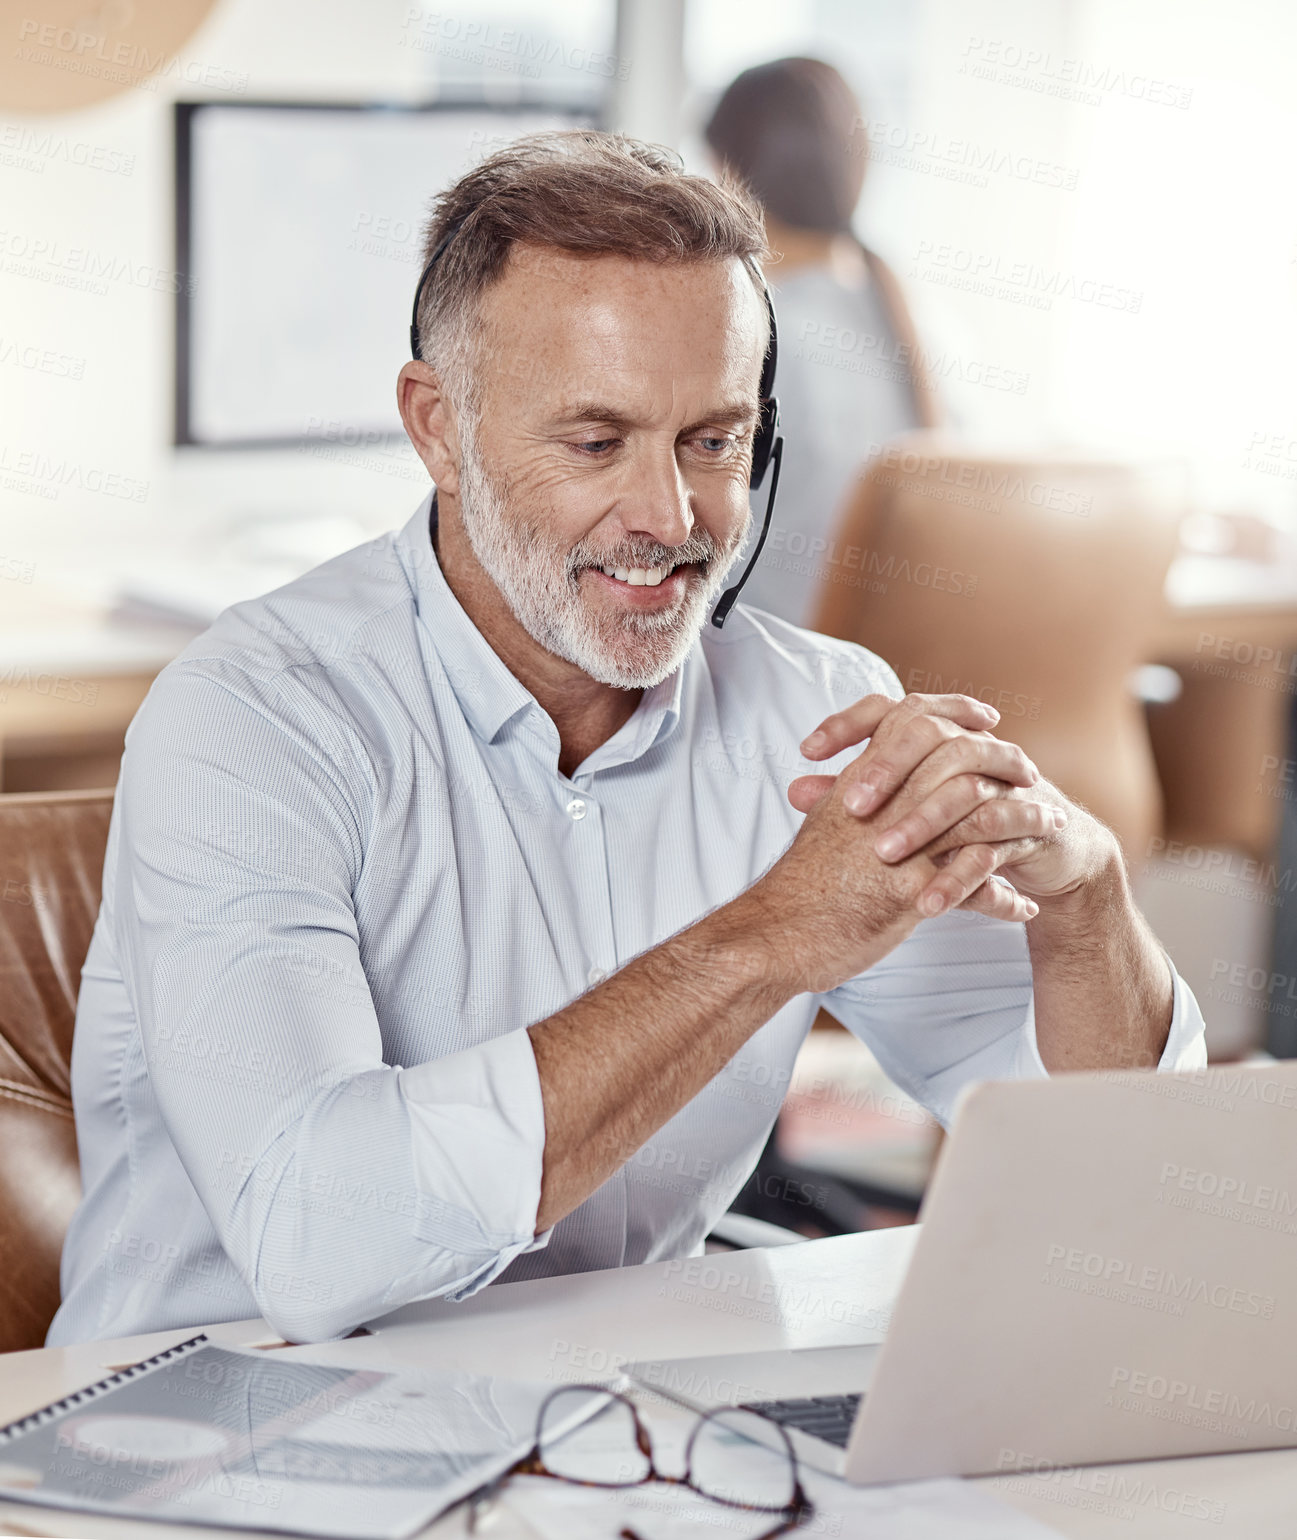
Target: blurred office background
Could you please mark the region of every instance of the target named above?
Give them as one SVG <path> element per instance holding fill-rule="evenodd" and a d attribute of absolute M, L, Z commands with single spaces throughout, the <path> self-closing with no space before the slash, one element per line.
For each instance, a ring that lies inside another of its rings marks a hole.
<path fill-rule="evenodd" d="M 721 94 L 741 71 L 792 55 L 829 60 L 857 94 L 868 168 L 853 230 L 895 275 L 916 340 L 912 353 L 802 305 L 785 336 L 781 384 L 791 431 L 814 389 L 842 394 L 917 357 L 939 408 L 930 423 L 862 420 L 819 545 L 788 525 L 764 558 L 764 594 L 799 586 L 815 624 L 878 649 L 915 690 L 963 689 L 990 699 L 1045 771 L 1119 830 L 1141 901 L 1201 999 L 1215 1058 L 1297 1051 L 1297 947 L 1288 932 L 1297 852 L 1285 826 L 1296 787 L 1288 718 L 1297 687 L 1297 307 L 1296 11 L 1283 0 L 972 0 L 451 0 L 195 0 L 128 7 L 1 0 L 0 115 L 0 791 L 33 792 L 112 786 L 125 727 L 154 674 L 213 614 L 409 517 L 426 475 L 400 433 L 392 399 L 419 262 L 419 224 L 431 195 L 501 139 L 535 127 L 588 121 L 673 145 L 701 173 L 716 166 L 704 132 Z M 875 1222 L 907 1212 L 931 1157 L 932 1128 L 845 1036 L 825 1029 L 809 1044 L 776 1150 L 787 1169 L 750 1207 L 785 1220 L 797 1181 L 810 1181 L 803 1229 Z"/>

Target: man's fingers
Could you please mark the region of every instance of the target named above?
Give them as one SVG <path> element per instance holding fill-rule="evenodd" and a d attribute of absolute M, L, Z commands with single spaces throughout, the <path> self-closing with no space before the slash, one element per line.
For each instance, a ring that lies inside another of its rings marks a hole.
<path fill-rule="evenodd" d="M 985 882 L 958 906 L 962 909 L 975 911 L 994 919 L 1010 922 L 1024 922 L 1034 917 L 1039 911 L 1038 905 L 1032 900 L 1005 883 L 992 879 Z"/>
<path fill-rule="evenodd" d="M 984 775 L 962 774 L 941 784 L 924 799 L 920 805 L 880 834 L 875 842 L 875 852 L 885 861 L 898 861 L 929 844 L 964 820 L 982 804 L 998 797 L 1004 790 L 1004 784 Z"/>
<path fill-rule="evenodd" d="M 1042 841 L 1036 837 L 1008 839 L 991 844 L 965 844 L 951 853 L 947 862 L 919 895 L 915 907 L 922 916 L 931 917 L 961 904 L 1001 866 L 1013 864 L 1039 852 Z"/>
<path fill-rule="evenodd" d="M 924 783 L 931 786 L 967 774 L 986 775 L 1013 786 L 1029 787 L 1039 779 L 1039 772 L 1021 748 L 983 733 L 971 735 L 943 718 L 920 715 L 901 725 L 892 733 L 874 738 L 860 757 L 843 771 L 845 808 L 857 816 L 868 816 L 892 796 L 921 764 Z"/>
<path fill-rule="evenodd" d="M 990 877 L 998 864 L 997 854 L 990 845 L 968 845 L 958 850 L 917 898 L 916 907 L 921 915 L 932 917 L 960 904 Z"/>
<path fill-rule="evenodd" d="M 897 862 L 937 841 L 939 849 L 950 849 L 959 844 L 992 843 L 1027 836 L 1047 838 L 1066 828 L 1067 814 L 1055 804 L 1006 795 L 1004 784 L 979 775 L 959 777 L 938 788 L 922 804 L 875 840 L 875 851 L 884 861 Z"/>
<path fill-rule="evenodd" d="M 795 778 L 789 785 L 787 792 L 788 799 L 795 809 L 803 813 L 809 813 L 832 789 L 836 782 L 837 777 L 826 775 L 806 775 Z"/>
<path fill-rule="evenodd" d="M 871 736 L 885 716 L 897 710 L 910 715 L 926 714 L 945 717 L 971 731 L 989 730 L 1000 720 L 997 709 L 966 695 L 911 695 L 899 702 L 885 695 L 868 695 L 849 707 L 824 719 L 800 745 L 804 757 L 811 759 L 827 758 Z"/>
<path fill-rule="evenodd" d="M 1051 803 L 1008 797 L 983 804 L 938 840 L 938 847 L 955 848 L 960 844 L 983 843 L 993 844 L 1003 857 L 1001 865 L 1038 852 L 1043 843 L 1054 838 L 1068 825 L 1067 812 Z M 1011 857 L 1005 847 L 1016 847 Z"/>

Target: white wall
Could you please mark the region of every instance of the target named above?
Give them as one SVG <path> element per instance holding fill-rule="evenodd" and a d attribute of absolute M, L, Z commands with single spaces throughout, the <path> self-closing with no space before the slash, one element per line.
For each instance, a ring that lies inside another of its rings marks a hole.
<path fill-rule="evenodd" d="M 299 454 L 180 455 L 170 448 L 173 236 L 170 105 L 174 97 L 415 99 L 426 91 L 427 56 L 409 45 L 408 0 L 226 0 L 180 54 L 182 69 L 195 78 L 230 82 L 231 90 L 203 91 L 174 74 L 96 107 L 56 117 L 0 117 L 0 289 L 0 554 L 34 564 L 43 577 L 73 569 L 146 562 L 152 552 L 180 551 L 208 512 L 339 505 L 362 513 L 379 529 L 404 518 L 419 494 L 405 476 L 349 470 L 342 461 Z M 86 264 L 106 277 L 87 280 Z"/>
<path fill-rule="evenodd" d="M 975 74 L 980 55 L 1002 43 L 1038 55 L 1065 53 L 1073 6 L 1069 0 L 982 0 L 973 7 L 956 0 L 926 0 L 916 46 L 908 121 L 878 147 L 876 171 L 889 175 L 891 199 L 888 254 L 907 287 L 920 329 L 936 359 L 935 376 L 949 403 L 970 427 L 1006 439 L 1035 437 L 1050 430 L 1050 377 L 1063 315 L 1057 302 L 1047 310 L 1031 305 L 1031 286 L 1018 281 L 1021 269 L 1053 273 L 1065 263 L 1071 184 L 1081 176 L 1071 149 L 1068 105 L 1045 93 L 1007 88 Z M 980 379 L 1018 380 L 1027 377 L 1022 394 L 977 384 Z"/>
<path fill-rule="evenodd" d="M 1074 51 L 1097 71 L 1127 76 L 1131 89 L 1102 91 L 1101 106 L 1073 109 L 1073 150 L 1087 170 L 1073 205 L 1069 244 L 1077 268 L 1115 274 L 1145 296 L 1137 318 L 1092 307 L 1071 309 L 1053 377 L 1054 414 L 1085 432 L 1191 449 L 1205 497 L 1214 502 L 1244 501 L 1290 518 L 1297 500 L 1297 372 L 1292 365 L 1297 346 L 1297 110 L 1292 84 L 1297 64 L 1297 9 L 1287 0 L 1247 0 L 1224 6 L 1213 0 L 1089 0 L 1078 8 Z M 1287 446 L 1287 468 L 1265 451 L 1272 435 Z M 1182 107 L 1160 105 L 1169 92 L 1188 102 Z M 1141 77 L 1151 82 L 1148 97 L 1133 89 Z"/>

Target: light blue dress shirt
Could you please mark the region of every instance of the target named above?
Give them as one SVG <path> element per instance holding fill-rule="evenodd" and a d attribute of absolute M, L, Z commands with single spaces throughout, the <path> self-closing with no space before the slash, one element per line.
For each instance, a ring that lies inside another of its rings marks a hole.
<path fill-rule="evenodd" d="M 445 582 L 429 540 L 430 499 L 404 528 L 341 556 L 272 594 L 231 608 L 158 677 L 128 734 L 106 857 L 102 907 L 84 970 L 73 1054 L 73 1088 L 84 1192 L 63 1250 L 63 1302 L 47 1337 L 50 1345 L 261 1315 L 291 1340 L 326 1340 L 419 1297 L 461 1298 L 488 1283 L 694 1254 L 751 1172 L 778 1110 L 798 1051 L 821 1002 L 868 1044 L 897 1083 L 944 1120 L 970 1080 L 1045 1074 L 1035 1045 L 1025 930 L 960 911 L 925 923 L 878 965 L 823 997 L 798 996 L 763 1026 L 717 1077 L 570 1216 L 535 1236 L 544 1136 L 542 1095 L 526 1028 L 751 884 L 784 849 L 800 824 L 785 787 L 808 768 L 797 744 L 822 717 L 870 692 L 902 693 L 892 671 L 866 651 L 739 605 L 569 778 L 559 773 L 557 728 L 473 626 Z M 1179 977 L 1165 1068 L 1204 1064 L 1202 1019 Z"/>

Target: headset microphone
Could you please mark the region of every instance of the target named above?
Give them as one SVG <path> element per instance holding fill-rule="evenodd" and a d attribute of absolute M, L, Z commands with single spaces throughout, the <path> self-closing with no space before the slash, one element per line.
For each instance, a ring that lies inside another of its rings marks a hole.
<path fill-rule="evenodd" d="M 763 362 L 759 390 L 759 416 L 754 438 L 749 484 L 751 490 L 759 490 L 769 472 L 770 484 L 764 516 L 755 546 L 738 581 L 722 593 L 716 604 L 711 617 L 714 626 L 721 628 L 760 556 L 768 534 L 777 493 L 783 448 L 778 401 L 773 394 L 778 352 L 777 324 L 772 297 L 762 274 L 753 261 L 750 265 L 761 282 L 768 314 L 769 340 Z M 413 359 L 421 360 L 421 340 L 417 314 L 422 295 L 434 267 L 461 226 L 462 221 L 453 225 L 441 239 L 421 273 L 414 297 L 410 330 L 410 346 Z"/>

